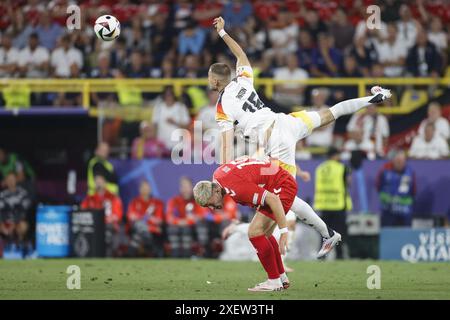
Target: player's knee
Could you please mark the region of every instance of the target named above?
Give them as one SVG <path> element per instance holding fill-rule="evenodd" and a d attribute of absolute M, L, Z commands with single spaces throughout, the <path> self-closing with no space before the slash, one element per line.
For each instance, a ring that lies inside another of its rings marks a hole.
<path fill-rule="evenodd" d="M 248 230 L 248 237 L 251 238 L 260 236 L 265 234 L 263 228 L 260 228 L 262 227 L 255 224 L 250 223 Z"/>

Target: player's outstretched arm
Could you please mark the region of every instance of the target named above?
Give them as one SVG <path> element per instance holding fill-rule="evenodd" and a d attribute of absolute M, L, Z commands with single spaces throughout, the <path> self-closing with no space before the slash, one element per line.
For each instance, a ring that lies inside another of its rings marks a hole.
<path fill-rule="evenodd" d="M 269 206 L 274 214 L 276 222 L 280 230 L 280 237 L 279 242 L 280 252 L 283 256 L 286 252 L 287 242 L 288 231 L 286 218 L 283 206 L 280 198 L 276 195 L 270 192 L 268 192 L 265 199 L 265 203 Z"/>
<path fill-rule="evenodd" d="M 236 57 L 237 61 L 237 67 L 242 66 L 250 66 L 250 63 L 247 56 L 243 50 L 235 40 L 225 32 L 224 28 L 225 22 L 223 18 L 219 17 L 214 19 L 213 24 L 215 28 L 218 33 L 222 38 L 232 52 L 235 57 Z"/>

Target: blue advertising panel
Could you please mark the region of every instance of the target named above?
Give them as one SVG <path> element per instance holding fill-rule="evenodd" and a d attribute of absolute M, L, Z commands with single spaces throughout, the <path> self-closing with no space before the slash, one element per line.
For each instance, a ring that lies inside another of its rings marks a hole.
<path fill-rule="evenodd" d="M 39 257 L 67 257 L 70 252 L 69 235 L 70 217 L 70 213 L 72 209 L 70 206 L 39 206 L 37 212 L 36 235 L 36 248 Z"/>
<path fill-rule="evenodd" d="M 380 259 L 385 260 L 400 260 L 412 262 L 426 261 L 435 262 L 450 261 L 450 228 L 417 229 L 405 228 L 382 228 L 380 235 Z"/>

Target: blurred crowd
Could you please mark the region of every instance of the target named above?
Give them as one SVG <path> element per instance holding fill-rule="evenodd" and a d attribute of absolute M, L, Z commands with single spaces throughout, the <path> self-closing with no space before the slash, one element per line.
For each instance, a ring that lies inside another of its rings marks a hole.
<path fill-rule="evenodd" d="M 214 62 L 234 63 L 231 53 L 211 26 L 213 17 L 221 15 L 225 18 L 227 31 L 242 44 L 254 67 L 255 76 L 286 80 L 316 77 L 438 77 L 445 75 L 449 52 L 448 43 L 449 37 L 450 3 L 440 0 L 424 0 L 404 1 L 396 0 L 374 1 L 354 0 L 321 2 L 309 0 L 263 1 L 130 1 L 89 0 L 77 2 L 81 10 L 81 29 L 70 32 L 66 29 L 67 7 L 74 2 L 62 0 L 49 1 L 29 0 L 25 1 L 1 1 L 0 11 L 5 12 L 0 18 L 0 77 L 55 78 L 201 78 L 206 76 L 209 65 Z M 91 104 L 95 106 L 154 106 L 152 119 L 132 128 L 124 124 L 118 127 L 106 122 L 105 136 L 112 145 L 117 145 L 120 137 L 124 136 L 134 158 L 167 156 L 174 144 L 169 135 L 176 128 L 188 128 L 193 120 L 202 120 L 203 129 L 214 128 L 214 107 L 217 95 L 203 87 L 189 86 L 178 97 L 169 86 L 161 95 L 122 86 L 114 92 L 91 93 Z M 355 116 L 337 130 L 331 126 L 316 132 L 299 148 L 299 158 L 310 157 L 300 150 L 302 146 L 328 147 L 333 144 L 333 133 L 346 131 L 348 139 L 334 141 L 336 146 L 348 152 L 358 149 L 366 150 L 370 158 L 384 156 L 388 149 L 389 124 L 386 117 L 369 108 L 365 114 Z M 270 100 L 261 89 L 261 95 L 275 111 L 287 112 L 300 105 L 322 108 L 358 95 L 357 88 L 350 86 L 336 86 L 331 89 L 308 87 L 297 84 L 276 85 Z M 425 151 L 431 140 L 442 140 L 432 131 L 443 131 L 442 137 L 448 141 L 448 122 L 433 103 L 428 130 L 421 126 L 420 139 L 416 139 L 412 154 L 418 157 L 442 158 L 448 154 L 442 141 L 431 142 L 438 151 L 430 153 Z M 25 90 L 23 100 L 17 88 L 13 93 L 4 92 L 1 104 L 27 103 L 34 105 L 81 106 L 81 95 L 76 93 L 30 93 Z M 122 27 L 121 35 L 115 42 L 105 42 L 97 39 L 92 28 L 95 19 L 102 14 L 112 14 L 118 18 Z M 370 29 L 367 25 L 368 14 L 366 10 L 370 4 L 377 4 L 381 9 L 380 28 Z M 145 136 L 158 138 L 145 144 Z M 132 142 L 140 129 L 142 138 Z"/>

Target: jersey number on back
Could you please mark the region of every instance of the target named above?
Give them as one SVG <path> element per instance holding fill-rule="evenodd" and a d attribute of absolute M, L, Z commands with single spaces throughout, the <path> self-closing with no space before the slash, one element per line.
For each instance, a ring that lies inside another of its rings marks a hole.
<path fill-rule="evenodd" d="M 243 105 L 243 109 L 245 112 L 249 112 L 253 113 L 265 107 L 262 101 L 257 97 L 255 92 L 253 90 L 250 95 L 246 102 Z"/>

